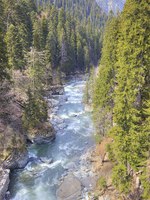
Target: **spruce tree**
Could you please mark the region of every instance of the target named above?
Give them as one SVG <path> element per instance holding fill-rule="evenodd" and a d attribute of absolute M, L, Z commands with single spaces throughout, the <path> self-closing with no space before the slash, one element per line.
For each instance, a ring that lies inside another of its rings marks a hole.
<path fill-rule="evenodd" d="M 7 75 L 7 61 L 5 48 L 4 35 L 4 31 L 5 27 L 4 22 L 4 13 L 3 13 L 4 11 L 3 4 L 1 0 L 0 1 L 0 14 L 1 12 L 0 21 L 0 82 L 7 77 L 8 73 Z"/>
<path fill-rule="evenodd" d="M 112 118 L 112 116 L 114 103 L 114 98 L 113 94 L 115 86 L 116 67 L 117 55 L 116 56 L 117 52 L 118 32 L 118 19 L 114 17 L 112 17 L 112 18 L 108 20 L 105 30 L 103 45 L 102 54 L 101 60 L 99 68 L 98 76 L 97 76 L 94 91 L 93 101 L 94 115 L 94 121 L 99 133 L 103 135 L 107 134 L 109 128 L 110 129 L 112 125 L 113 116 Z"/>

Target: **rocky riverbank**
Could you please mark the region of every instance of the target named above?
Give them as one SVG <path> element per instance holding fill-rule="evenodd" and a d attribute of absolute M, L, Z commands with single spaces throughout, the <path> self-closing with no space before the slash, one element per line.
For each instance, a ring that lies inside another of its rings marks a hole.
<path fill-rule="evenodd" d="M 81 156 L 78 167 L 73 163 L 68 166 L 66 174 L 60 179 L 60 185 L 57 191 L 57 199 L 60 200 L 72 200 L 76 199 L 87 200 L 115 200 L 120 198 L 120 194 L 116 191 L 112 184 L 112 180 L 111 178 L 113 165 L 111 161 L 109 160 L 108 155 L 106 149 L 106 145 L 111 142 L 111 138 L 107 138 L 99 144 L 97 144 L 96 148 L 89 149 L 88 151 Z"/>
<path fill-rule="evenodd" d="M 7 83 L 0 87 L 1 91 L 0 99 L 1 101 L 0 109 L 1 113 L 0 118 L 0 134 L 1 132 L 0 139 L 1 139 L 0 144 L 0 150 L 1 148 L 0 157 L 0 200 L 3 200 L 8 189 L 9 185 L 9 175 L 11 170 L 24 168 L 27 164 L 27 163 L 31 161 L 27 152 L 27 148 L 28 142 L 35 143 L 39 144 L 52 141 L 55 137 L 55 131 L 49 120 L 41 127 L 39 127 L 37 131 L 36 129 L 34 134 L 30 132 L 26 133 L 22 125 L 22 120 L 23 102 L 25 99 L 24 95 L 20 96 L 16 96 L 14 91 L 9 89 L 8 83 Z M 49 98 L 53 99 L 53 95 L 59 95 L 63 94 L 64 90 L 62 85 L 52 86 L 49 90 Z M 48 104 L 50 110 L 52 105 L 53 104 Z M 50 120 L 50 116 L 49 119 Z"/>

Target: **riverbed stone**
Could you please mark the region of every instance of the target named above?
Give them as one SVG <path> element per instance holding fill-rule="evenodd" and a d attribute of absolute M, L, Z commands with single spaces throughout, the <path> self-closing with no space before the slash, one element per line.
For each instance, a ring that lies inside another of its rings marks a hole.
<path fill-rule="evenodd" d="M 3 200 L 8 189 L 9 183 L 10 181 L 9 176 L 10 170 L 9 169 L 5 169 L 5 170 L 1 168 L 0 169 L 0 200 Z"/>
<path fill-rule="evenodd" d="M 40 161 L 44 163 L 49 164 L 53 163 L 53 159 L 52 158 L 48 159 L 44 157 L 40 157 Z"/>
<path fill-rule="evenodd" d="M 64 179 L 64 180 L 57 191 L 57 199 L 60 200 L 75 200 L 79 199 L 79 198 L 81 195 L 82 190 L 81 183 L 74 175 L 70 174 Z"/>
<path fill-rule="evenodd" d="M 96 187 L 97 177 L 93 177 L 89 176 L 91 177 L 86 177 L 81 180 L 82 185 L 86 188 L 89 189 L 94 189 Z"/>

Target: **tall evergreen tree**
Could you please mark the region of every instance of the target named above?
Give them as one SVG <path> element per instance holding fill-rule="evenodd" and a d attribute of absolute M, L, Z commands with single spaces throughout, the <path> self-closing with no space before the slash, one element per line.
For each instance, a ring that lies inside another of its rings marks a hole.
<path fill-rule="evenodd" d="M 102 54 L 101 60 L 99 68 L 98 76 L 96 80 L 93 99 L 94 113 L 94 118 L 96 126 L 101 134 L 103 135 L 107 134 L 109 128 L 110 129 L 111 128 L 113 120 L 112 114 L 113 112 L 114 100 L 114 96 L 113 94 L 116 83 L 116 77 L 117 65 L 116 67 L 117 58 L 117 54 L 118 34 L 118 19 L 114 17 L 111 17 L 108 21 L 105 30 L 103 45 Z M 99 120 L 98 118 L 99 115 Z"/>
<path fill-rule="evenodd" d="M 58 38 L 58 28 L 57 30 L 58 24 L 58 10 L 54 7 L 53 6 L 50 12 L 48 28 L 48 33 L 46 45 L 47 59 L 48 63 L 50 63 L 50 67 L 53 69 L 55 69 L 59 67 L 60 61 L 60 46 Z"/>
<path fill-rule="evenodd" d="M 4 31 L 5 27 L 4 22 L 4 13 L 3 13 L 4 11 L 3 4 L 2 0 L 0 0 L 0 14 L 1 12 L 0 21 L 0 80 L 1 82 L 3 78 L 4 79 L 7 75 L 7 61 L 5 48 L 4 35 Z"/>

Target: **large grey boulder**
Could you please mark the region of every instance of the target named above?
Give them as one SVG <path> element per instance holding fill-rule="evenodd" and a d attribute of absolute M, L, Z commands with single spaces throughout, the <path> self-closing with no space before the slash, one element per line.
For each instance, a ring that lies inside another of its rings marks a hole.
<path fill-rule="evenodd" d="M 76 200 L 80 199 L 81 194 L 82 190 L 80 181 L 73 175 L 71 174 L 67 176 L 62 183 L 57 191 L 56 196 L 57 194 L 57 199 L 60 200 Z"/>
<path fill-rule="evenodd" d="M 0 170 L 0 200 L 3 200 L 8 189 L 9 183 L 10 181 L 9 176 L 10 170 L 9 169 L 3 170 L 1 167 Z"/>

